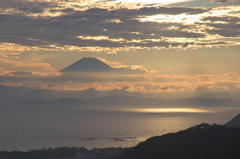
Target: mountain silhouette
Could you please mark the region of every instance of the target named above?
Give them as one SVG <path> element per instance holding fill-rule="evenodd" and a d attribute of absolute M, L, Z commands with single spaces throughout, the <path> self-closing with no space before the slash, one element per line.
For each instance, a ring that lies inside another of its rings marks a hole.
<path fill-rule="evenodd" d="M 128 149 L 114 159 L 240 159 L 240 150 L 239 152 L 240 145 L 240 127 L 228 127 L 220 125 L 211 125 L 204 123 L 199 125 L 180 131 L 176 133 L 164 134 L 166 135 L 152 137 L 145 141 L 140 143 L 136 146 Z"/>
<path fill-rule="evenodd" d="M 239 127 L 240 125 L 240 114 L 239 114 L 236 116 L 224 125 L 227 125 L 225 126 L 234 127 Z"/>
<path fill-rule="evenodd" d="M 217 99 L 215 98 L 220 99 L 235 99 L 234 95 L 228 92 L 212 92 L 210 93 L 206 93 L 199 96 L 199 98 L 205 98 L 212 99 L 214 98 Z"/>
<path fill-rule="evenodd" d="M 89 57 L 85 57 L 76 62 L 59 71 L 60 72 L 68 73 L 69 72 L 106 72 L 113 71 L 114 69 L 114 68 L 95 58 Z"/>

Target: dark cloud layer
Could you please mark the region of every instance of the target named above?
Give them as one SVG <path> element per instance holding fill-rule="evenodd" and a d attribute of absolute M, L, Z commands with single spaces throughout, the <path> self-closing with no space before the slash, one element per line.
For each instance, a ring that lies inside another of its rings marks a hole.
<path fill-rule="evenodd" d="M 121 9 L 110 11 L 110 13 L 112 13 L 116 15 L 138 16 L 141 15 L 151 15 L 164 14 L 168 14 L 173 15 L 185 13 L 188 14 L 199 14 L 210 10 L 211 9 L 197 8 L 179 7 L 144 7 L 146 8 L 134 9 Z"/>
<path fill-rule="evenodd" d="M 1 0 L 0 3 L 0 10 L 4 11 L 10 9 L 18 10 L 21 11 L 25 12 L 40 13 L 45 9 L 50 8 L 57 7 L 58 5 L 57 3 L 53 2 L 46 2 L 36 1 L 20 0 Z"/>
<path fill-rule="evenodd" d="M 240 35 L 240 27 L 239 20 L 240 22 L 240 17 L 226 16 L 222 17 L 207 17 L 202 20 L 206 22 L 209 21 L 211 21 L 211 23 L 205 23 L 205 25 L 207 25 L 215 28 L 216 29 L 207 30 L 208 33 L 213 34 L 218 34 L 225 37 L 239 37 Z"/>
<path fill-rule="evenodd" d="M 217 2 L 224 3 L 229 2 L 233 2 L 233 0 L 214 0 L 211 2 Z"/>
<path fill-rule="evenodd" d="M 30 46 L 47 47 L 50 45 L 64 46 L 65 45 L 84 47 L 93 46 L 108 47 L 143 46 L 141 47 L 170 46 L 181 46 L 181 44 L 168 42 L 153 42 L 148 39 L 160 39 L 163 37 L 178 37 L 195 38 L 204 37 L 205 35 L 201 33 L 190 32 L 183 30 L 189 27 L 180 23 L 173 23 L 141 22 L 136 18 L 158 14 L 172 14 L 172 15 L 184 13 L 191 14 L 198 14 L 207 11 L 206 9 L 192 8 L 176 8 L 158 7 L 160 8 L 150 7 L 152 8 L 130 9 L 125 9 L 111 10 L 96 8 L 90 9 L 83 11 L 75 11 L 70 8 L 59 10 L 67 14 L 65 14 L 55 17 L 31 17 L 21 14 L 0 14 L 0 27 L 2 31 L 0 34 L 0 42 L 15 43 L 24 46 Z M 19 10 L 26 11 L 37 13 L 43 12 L 43 9 L 35 7 L 29 8 L 20 7 Z M 89 39 L 79 38 L 79 36 L 87 37 L 88 36 L 105 36 L 110 39 Z M 176 30 L 168 30 L 167 28 L 173 26 L 180 27 Z M 56 12 L 58 10 L 52 10 L 52 12 Z M 183 44 L 184 45 L 188 45 L 191 43 Z M 122 39 L 120 41 L 115 39 Z"/>
<path fill-rule="evenodd" d="M 240 36 L 237 11 L 230 12 L 229 16 L 214 16 L 215 12 L 220 9 L 205 7 L 200 8 L 194 7 L 178 7 L 174 6 L 170 7 L 149 5 L 134 7 L 130 7 L 126 4 L 121 7 L 116 7 L 117 3 L 110 7 L 104 3 L 92 3 L 96 5 L 87 5 L 85 6 L 80 3 L 86 1 L 79 1 L 73 5 L 72 1 L 54 1 L 38 0 L 34 1 L 26 0 L 2 0 L 0 3 L 0 43 L 10 43 L 30 47 L 37 49 L 49 49 L 54 50 L 71 48 L 73 50 L 83 50 L 84 47 L 89 49 L 94 48 L 106 48 L 110 50 L 113 48 L 144 48 L 148 47 L 163 48 L 176 47 L 174 48 L 195 47 L 203 47 L 202 43 L 214 44 L 219 44 L 218 40 L 213 41 L 209 40 L 208 36 L 216 36 L 220 35 L 224 37 L 233 38 Z M 231 2 L 231 0 L 214 0 L 211 2 Z M 201 22 L 197 21 L 200 17 L 204 17 Z M 224 24 L 215 22 L 222 21 L 227 22 Z M 154 20 L 151 20 L 152 16 L 156 16 Z M 156 15 L 161 15 L 159 19 Z M 179 41 L 179 38 L 184 39 Z M 200 41 L 197 43 L 194 41 Z"/>

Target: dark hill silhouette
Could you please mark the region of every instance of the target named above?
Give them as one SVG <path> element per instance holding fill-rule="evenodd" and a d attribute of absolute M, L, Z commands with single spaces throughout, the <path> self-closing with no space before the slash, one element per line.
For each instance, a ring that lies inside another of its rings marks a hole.
<path fill-rule="evenodd" d="M 76 62 L 61 70 L 59 71 L 62 72 L 66 72 L 64 73 L 69 72 L 99 72 L 112 71 L 115 69 L 110 66 L 95 58 L 89 57 L 85 57 Z"/>
<path fill-rule="evenodd" d="M 160 136 L 153 137 L 141 143 L 136 146 L 125 151 L 114 159 L 240 159 L 240 127 L 235 128 L 218 125 L 201 124 L 185 130 L 175 133 L 168 134 Z"/>
<path fill-rule="evenodd" d="M 239 127 L 240 125 L 240 114 L 239 114 L 236 116 L 224 125 L 227 125 L 225 126 L 234 127 Z"/>

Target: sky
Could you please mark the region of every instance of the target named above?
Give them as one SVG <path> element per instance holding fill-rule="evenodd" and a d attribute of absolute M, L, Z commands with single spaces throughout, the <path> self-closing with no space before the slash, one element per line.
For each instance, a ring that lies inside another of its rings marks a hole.
<path fill-rule="evenodd" d="M 166 1 L 158 0 L 0 0 L 0 94 L 5 102 L 38 99 L 55 99 L 67 97 L 80 98 L 90 98 L 113 95 L 120 96 L 130 96 L 173 99 L 171 98 L 184 98 L 197 97 L 203 94 L 210 93 L 220 97 L 240 100 L 240 66 L 239 62 L 240 56 L 240 0 L 172 0 Z M 59 71 L 84 57 L 94 57 L 114 68 L 122 68 L 129 73 L 113 74 L 91 74 L 91 73 L 67 75 Z"/>

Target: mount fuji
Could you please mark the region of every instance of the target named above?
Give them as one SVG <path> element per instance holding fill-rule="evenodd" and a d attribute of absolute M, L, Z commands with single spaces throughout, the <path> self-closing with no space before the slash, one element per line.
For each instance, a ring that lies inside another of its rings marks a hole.
<path fill-rule="evenodd" d="M 85 57 L 76 62 L 59 71 L 60 72 L 64 73 L 75 72 L 111 72 L 115 70 L 115 68 L 113 68 L 110 66 L 95 58 L 91 57 Z"/>
<path fill-rule="evenodd" d="M 59 71 L 59 72 L 64 73 L 100 73 L 123 74 L 143 74 L 144 72 L 144 71 L 139 69 L 121 68 L 114 68 L 99 60 L 95 58 L 91 57 L 85 57 L 81 59 L 74 63 Z"/>

